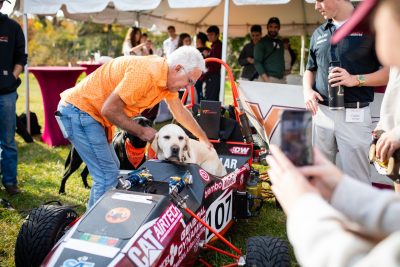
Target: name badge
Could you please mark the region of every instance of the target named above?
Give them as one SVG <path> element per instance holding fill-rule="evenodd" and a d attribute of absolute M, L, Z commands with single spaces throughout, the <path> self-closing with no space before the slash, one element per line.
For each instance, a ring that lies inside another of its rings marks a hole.
<path fill-rule="evenodd" d="M 363 122 L 364 120 L 364 109 L 346 109 L 346 122 Z"/>

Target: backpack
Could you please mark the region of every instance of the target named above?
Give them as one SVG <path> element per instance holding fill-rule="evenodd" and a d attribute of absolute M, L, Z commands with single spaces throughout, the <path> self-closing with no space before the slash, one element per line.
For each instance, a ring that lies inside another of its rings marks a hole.
<path fill-rule="evenodd" d="M 27 131 L 26 118 L 27 118 L 25 113 L 23 113 L 19 116 L 16 115 L 16 133 L 20 135 L 27 143 L 31 143 L 34 141 L 32 137 L 33 135 L 40 134 L 41 127 L 38 122 L 37 115 L 33 112 L 30 113 L 30 118 L 31 134 Z"/>
<path fill-rule="evenodd" d="M 41 134 L 41 127 L 38 122 L 38 119 L 36 113 L 32 112 L 30 112 L 30 119 L 31 135 L 37 135 Z M 26 123 L 27 119 L 27 115 L 24 113 L 22 113 L 18 118 L 25 127 L 26 129 L 27 127 Z"/>

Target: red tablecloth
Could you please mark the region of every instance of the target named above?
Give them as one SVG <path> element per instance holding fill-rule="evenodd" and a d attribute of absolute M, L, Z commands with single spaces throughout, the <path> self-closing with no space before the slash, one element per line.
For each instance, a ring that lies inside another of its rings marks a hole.
<path fill-rule="evenodd" d="M 90 62 L 78 62 L 78 63 L 81 67 L 85 67 L 86 68 L 85 72 L 87 76 L 88 75 L 90 74 L 102 65 L 102 63 Z"/>
<path fill-rule="evenodd" d="M 375 87 L 374 90 L 375 93 L 385 93 L 386 87 L 387 86 L 377 86 L 379 87 Z"/>
<path fill-rule="evenodd" d="M 42 136 L 42 140 L 50 146 L 54 146 L 65 145 L 69 143 L 63 136 L 55 118 L 54 113 L 60 100 L 60 93 L 74 86 L 81 73 L 87 69 L 83 67 L 72 67 L 47 66 L 43 67 L 28 67 L 29 71 L 35 76 L 39 83 L 42 95 L 44 110 L 44 130 Z"/>

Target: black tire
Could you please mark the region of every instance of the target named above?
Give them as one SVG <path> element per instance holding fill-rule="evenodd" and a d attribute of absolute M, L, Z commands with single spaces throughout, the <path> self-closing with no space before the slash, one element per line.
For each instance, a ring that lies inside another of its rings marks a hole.
<path fill-rule="evenodd" d="M 290 266 L 290 259 L 288 247 L 285 241 L 274 237 L 260 236 L 255 237 L 250 237 L 247 241 L 246 267 L 286 267 Z"/>
<path fill-rule="evenodd" d="M 31 211 L 25 220 L 19 232 L 16 243 L 15 250 L 15 261 L 16 267 L 34 267 L 39 266 L 55 244 L 65 233 L 69 224 L 75 220 L 79 215 L 72 209 L 68 207 L 51 205 L 43 205 Z"/>

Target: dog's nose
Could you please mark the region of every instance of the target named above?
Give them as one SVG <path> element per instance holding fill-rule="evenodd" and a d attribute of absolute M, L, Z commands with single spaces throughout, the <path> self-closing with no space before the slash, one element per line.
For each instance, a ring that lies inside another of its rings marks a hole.
<path fill-rule="evenodd" d="M 179 156 L 179 146 L 175 145 L 173 146 L 171 146 L 171 155 L 174 156 Z"/>

